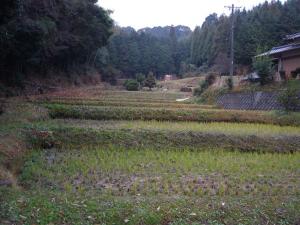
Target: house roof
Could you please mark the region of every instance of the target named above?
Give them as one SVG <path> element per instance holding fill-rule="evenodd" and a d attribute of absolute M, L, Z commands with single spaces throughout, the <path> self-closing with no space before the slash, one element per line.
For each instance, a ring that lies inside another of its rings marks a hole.
<path fill-rule="evenodd" d="M 285 40 L 292 40 L 300 38 L 300 32 L 297 33 L 289 35 L 286 35 Z"/>
<path fill-rule="evenodd" d="M 257 56 L 258 57 L 265 56 L 269 55 L 267 56 L 275 55 L 280 53 L 287 52 L 293 50 L 300 49 L 300 44 L 287 44 L 289 45 L 285 45 L 272 48 L 270 51 L 263 53 Z M 300 33 L 299 34 L 300 36 Z"/>
<path fill-rule="evenodd" d="M 274 47 L 269 51 L 256 56 L 257 57 L 266 56 L 270 56 L 285 52 L 287 52 L 293 50 L 300 49 L 300 43 L 293 43 L 289 44 L 276 47 Z M 289 35 L 285 35 L 287 36 L 283 39 L 285 40 L 292 41 L 296 39 L 300 39 L 300 32 L 297 33 Z"/>

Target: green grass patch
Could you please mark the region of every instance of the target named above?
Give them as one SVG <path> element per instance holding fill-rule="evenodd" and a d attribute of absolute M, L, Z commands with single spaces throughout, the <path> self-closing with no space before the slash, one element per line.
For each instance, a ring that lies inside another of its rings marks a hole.
<path fill-rule="evenodd" d="M 210 148 L 203 152 L 186 150 L 177 151 L 166 149 L 159 151 L 155 149 L 128 149 L 111 147 L 102 148 L 75 150 L 40 150 L 34 151 L 29 155 L 19 179 L 27 189 L 20 191 L 0 188 L 0 217 L 10 222 L 26 224 L 47 224 L 51 223 L 58 224 L 164 224 L 237 224 L 295 224 L 299 218 L 299 166 L 300 154 L 264 154 L 214 151 Z"/>

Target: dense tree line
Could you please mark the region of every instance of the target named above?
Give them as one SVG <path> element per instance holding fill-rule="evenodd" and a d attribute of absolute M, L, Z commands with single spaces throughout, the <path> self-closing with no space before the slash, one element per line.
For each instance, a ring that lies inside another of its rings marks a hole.
<path fill-rule="evenodd" d="M 253 56 L 257 54 L 257 49 L 269 49 L 278 45 L 284 44 L 283 37 L 288 34 L 300 32 L 300 0 L 289 0 L 284 3 L 278 1 L 266 2 L 255 7 L 251 10 L 247 11 L 245 10 L 237 11 L 234 16 L 235 22 L 235 60 L 238 65 L 251 65 Z M 191 50 L 190 61 L 198 67 L 214 67 L 220 72 L 228 73 L 228 60 L 230 45 L 230 29 L 231 18 L 223 15 L 219 17 L 215 14 L 208 16 L 202 26 L 196 28 L 193 34 Z"/>
<path fill-rule="evenodd" d="M 108 39 L 111 34 L 111 30 L 113 23 L 109 16 L 108 12 L 97 5 L 95 0 L 2 0 L 0 10 L 0 66 L 1 80 L 9 84 L 25 78 L 29 74 L 35 72 L 42 75 L 46 75 L 50 70 L 54 71 L 61 71 L 66 74 L 70 74 L 77 70 L 84 74 L 84 69 L 93 64 L 94 59 L 98 48 L 107 44 Z"/>
<path fill-rule="evenodd" d="M 114 27 L 108 12 L 96 4 L 97 0 L 2 0 L 0 11 L 0 65 L 1 81 L 12 84 L 19 80 L 25 80 L 26 76 L 35 73 L 44 76 L 48 74 L 59 72 L 63 74 L 84 74 L 89 68 L 94 67 L 101 72 L 103 80 L 114 83 L 116 77 L 135 78 L 137 73 L 147 74 L 152 71 L 158 79 L 165 74 L 175 74 L 180 75 L 192 71 L 198 72 L 200 71 L 215 70 L 221 73 L 228 73 L 230 41 L 230 23 L 232 18 L 224 15 L 210 14 L 202 25 L 198 27 L 193 32 L 186 26 L 145 28 L 137 31 L 130 27 L 124 28 Z M 287 34 L 300 32 L 300 0 L 288 0 L 283 3 L 279 1 L 266 2 L 248 11 L 244 10 L 237 11 L 234 16 L 235 22 L 235 59 L 237 64 L 241 66 L 250 66 L 257 49 L 268 49 L 277 45 L 283 44 L 282 38 Z"/>
<path fill-rule="evenodd" d="M 190 45 L 190 40 L 189 38 L 192 32 L 181 26 L 178 27 L 150 28 L 137 31 L 130 27 L 124 28 L 116 27 L 114 33 L 109 42 L 108 46 L 102 49 L 101 50 L 97 58 L 97 63 L 99 64 L 99 68 L 105 69 L 105 64 L 110 71 L 104 71 L 102 73 L 111 75 L 111 68 L 117 69 L 117 73 L 121 73 L 123 77 L 134 78 L 135 74 L 140 73 L 147 74 L 151 71 L 158 77 L 164 74 L 178 74 L 180 67 L 180 63 L 189 57 Z"/>
<path fill-rule="evenodd" d="M 109 76 L 115 74 L 133 78 L 138 73 L 147 74 L 150 70 L 158 77 L 165 74 L 173 74 L 182 75 L 188 72 L 200 72 L 212 70 L 222 74 L 229 74 L 230 36 L 231 16 L 223 15 L 219 16 L 215 13 L 208 16 L 201 27 L 197 27 L 192 33 L 185 27 L 181 26 L 175 27 L 164 27 L 146 28 L 136 31 L 132 27 L 122 28 L 117 27 L 107 47 L 101 50 L 98 59 L 101 68 L 109 68 L 107 72 L 103 72 Z M 283 37 L 288 34 L 300 32 L 300 0 L 289 0 L 284 3 L 280 1 L 265 2 L 248 11 L 244 10 L 236 11 L 234 16 L 235 24 L 235 61 L 238 68 L 251 68 L 252 60 L 257 53 L 258 49 L 268 49 L 278 45 L 284 44 Z M 103 67 L 103 58 L 106 63 L 110 67 Z"/>

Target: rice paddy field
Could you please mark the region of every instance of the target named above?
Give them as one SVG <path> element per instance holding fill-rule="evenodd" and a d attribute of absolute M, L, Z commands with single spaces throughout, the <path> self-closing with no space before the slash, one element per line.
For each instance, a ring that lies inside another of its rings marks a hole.
<path fill-rule="evenodd" d="M 63 93 L 27 99 L 20 102 L 12 100 L 7 103 L 7 108 L 0 118 L 0 213 L 0 224 L 132 224 L 184 225 L 209 224 L 215 225 L 224 224 L 232 225 L 253 224 L 291 224 L 295 225 L 300 223 L 300 113 L 249 111 L 226 111 L 211 105 L 199 105 L 188 102 L 177 102 L 177 100 L 188 97 L 183 93 L 106 91 L 91 87 L 83 94 L 76 92 L 71 96 Z"/>

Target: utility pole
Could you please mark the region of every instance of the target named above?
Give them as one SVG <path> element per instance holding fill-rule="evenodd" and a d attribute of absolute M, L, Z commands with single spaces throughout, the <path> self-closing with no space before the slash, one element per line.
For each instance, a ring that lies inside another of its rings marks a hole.
<path fill-rule="evenodd" d="M 234 66 L 234 34 L 235 22 L 234 13 L 236 9 L 240 9 L 242 7 L 235 7 L 235 5 L 233 4 L 230 6 L 225 6 L 225 8 L 227 8 L 231 10 L 231 44 L 230 61 L 230 78 L 233 83 Z"/>

